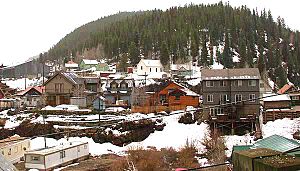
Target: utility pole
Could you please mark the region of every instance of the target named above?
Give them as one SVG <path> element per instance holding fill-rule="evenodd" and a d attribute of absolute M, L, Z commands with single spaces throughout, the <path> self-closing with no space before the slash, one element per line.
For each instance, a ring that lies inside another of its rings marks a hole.
<path fill-rule="evenodd" d="M 43 111 L 42 116 L 43 118 L 44 130 L 46 125 L 45 122 L 45 115 L 44 117 L 45 113 Z M 44 148 L 46 149 L 47 148 L 46 141 L 46 136 L 44 136 Z"/>

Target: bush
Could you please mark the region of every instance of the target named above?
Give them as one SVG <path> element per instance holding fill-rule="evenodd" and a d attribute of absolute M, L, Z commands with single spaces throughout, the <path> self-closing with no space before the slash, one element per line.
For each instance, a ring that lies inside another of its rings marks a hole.
<path fill-rule="evenodd" d="M 179 121 L 177 122 L 187 124 L 192 124 L 196 122 L 195 118 L 193 116 L 193 114 L 192 114 L 188 112 L 186 113 L 180 117 Z"/>

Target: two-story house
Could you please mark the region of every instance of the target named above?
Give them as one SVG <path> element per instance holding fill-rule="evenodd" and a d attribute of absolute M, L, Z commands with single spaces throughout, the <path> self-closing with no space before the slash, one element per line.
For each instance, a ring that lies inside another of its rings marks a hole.
<path fill-rule="evenodd" d="M 163 71 L 163 67 L 160 61 L 161 60 L 145 59 L 141 59 L 139 63 L 137 64 L 136 73 L 139 75 L 147 75 L 147 76 L 151 75 L 153 77 L 157 76 L 157 78 L 161 78 Z"/>
<path fill-rule="evenodd" d="M 223 119 L 232 119 L 234 120 L 242 118 L 247 118 L 247 116 L 259 114 L 259 100 L 257 99 L 259 96 L 259 86 L 260 74 L 258 68 L 243 68 L 239 69 L 202 69 L 202 81 L 203 103 L 203 113 L 206 118 L 212 117 L 217 118 L 221 115 Z"/>
<path fill-rule="evenodd" d="M 106 91 L 104 92 L 104 96 L 106 100 L 106 106 L 123 106 L 127 107 L 131 106 L 131 95 L 133 87 L 135 87 L 134 80 L 132 79 L 108 79 L 106 85 Z"/>
<path fill-rule="evenodd" d="M 77 74 L 73 73 L 57 72 L 50 78 L 44 83 L 45 91 L 44 91 L 46 98 L 46 105 L 57 106 L 55 105 L 66 104 L 70 104 L 70 98 L 75 96 L 76 97 L 83 97 L 85 88 L 84 80 L 77 75 Z"/>

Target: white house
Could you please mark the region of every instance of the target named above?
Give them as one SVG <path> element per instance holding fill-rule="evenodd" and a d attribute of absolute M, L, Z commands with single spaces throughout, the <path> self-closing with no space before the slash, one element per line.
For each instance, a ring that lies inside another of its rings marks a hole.
<path fill-rule="evenodd" d="M 64 165 L 73 162 L 73 161 L 83 159 L 88 157 L 89 155 L 89 147 L 87 142 L 81 142 L 75 141 L 77 142 L 69 142 L 66 144 L 60 144 L 62 145 L 46 148 L 29 151 L 25 153 L 25 169 L 29 169 L 50 170 L 56 167 Z"/>
<path fill-rule="evenodd" d="M 156 78 L 161 78 L 163 73 L 163 67 L 160 61 L 160 60 L 145 59 L 141 59 L 139 63 L 137 65 L 136 73 L 139 75 L 153 75 L 158 77 Z"/>

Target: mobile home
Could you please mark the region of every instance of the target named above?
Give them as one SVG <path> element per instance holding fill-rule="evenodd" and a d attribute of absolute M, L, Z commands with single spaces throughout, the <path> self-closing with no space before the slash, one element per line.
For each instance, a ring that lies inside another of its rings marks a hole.
<path fill-rule="evenodd" d="M 73 161 L 80 160 L 86 158 L 88 158 L 89 154 L 89 147 L 87 142 L 79 142 L 75 141 L 77 142 L 69 142 L 66 144 L 61 144 L 58 146 L 51 147 L 45 148 L 29 151 L 25 153 L 25 168 L 28 169 L 51 170 L 54 168 L 72 163 Z"/>
<path fill-rule="evenodd" d="M 21 137 L 16 135 L 2 140 L 0 140 L 0 149 L 1 153 L 6 160 L 12 163 L 15 163 L 20 161 L 24 156 L 25 151 L 29 150 L 30 148 L 30 140 L 27 138 Z"/>

